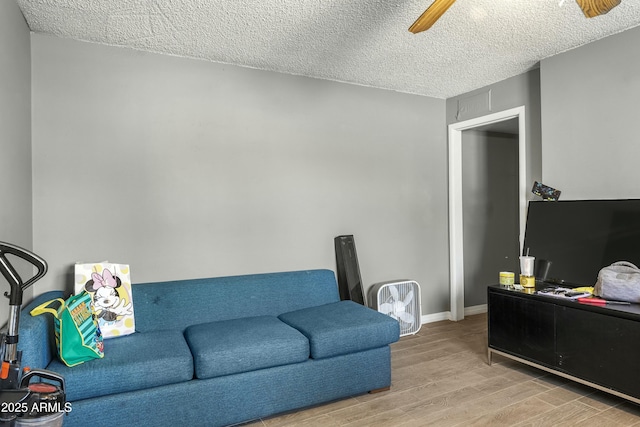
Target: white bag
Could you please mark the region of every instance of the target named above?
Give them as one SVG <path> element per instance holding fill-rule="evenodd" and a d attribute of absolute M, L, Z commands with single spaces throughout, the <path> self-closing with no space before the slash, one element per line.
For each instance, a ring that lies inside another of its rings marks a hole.
<path fill-rule="evenodd" d="M 594 290 L 594 294 L 608 300 L 614 300 L 635 303 L 640 303 L 640 269 L 635 265 L 629 262 L 623 261 L 619 261 L 601 269 L 598 275 L 597 281 Z"/>
<path fill-rule="evenodd" d="M 91 294 L 92 300 L 92 308 L 97 318 L 103 337 L 107 338 L 132 334 L 135 330 L 135 326 L 129 265 L 103 262 L 99 263 L 75 263 L 75 293 L 78 294 L 84 290 Z"/>

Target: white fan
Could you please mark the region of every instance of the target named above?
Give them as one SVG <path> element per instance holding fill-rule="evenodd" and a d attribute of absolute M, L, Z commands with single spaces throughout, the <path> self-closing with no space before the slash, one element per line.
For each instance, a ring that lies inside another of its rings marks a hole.
<path fill-rule="evenodd" d="M 368 295 L 368 299 L 370 307 L 397 320 L 400 324 L 400 336 L 411 335 L 417 333 L 421 326 L 421 309 L 420 288 L 418 283 L 414 281 L 405 280 L 403 281 L 394 281 L 378 283 L 369 288 Z"/>

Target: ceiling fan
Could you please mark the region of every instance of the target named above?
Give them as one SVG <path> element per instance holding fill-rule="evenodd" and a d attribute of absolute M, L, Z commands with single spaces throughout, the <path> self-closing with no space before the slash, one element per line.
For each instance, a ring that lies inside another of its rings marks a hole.
<path fill-rule="evenodd" d="M 435 0 L 431 5 L 413 24 L 408 30 L 415 34 L 429 29 L 447 10 L 456 0 Z M 590 18 L 605 14 L 621 3 L 621 0 L 576 0 L 586 17 Z"/>

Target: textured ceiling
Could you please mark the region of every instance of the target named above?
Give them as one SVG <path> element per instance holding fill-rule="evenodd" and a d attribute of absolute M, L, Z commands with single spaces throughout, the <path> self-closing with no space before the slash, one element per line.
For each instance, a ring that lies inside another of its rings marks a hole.
<path fill-rule="evenodd" d="M 430 0 L 111 0 L 17 0 L 32 31 L 81 40 L 313 77 L 441 98 L 448 98 L 490 84 L 535 68 L 540 60 L 604 37 L 640 25 L 640 0 L 623 0 L 621 5 L 601 17 L 586 19 L 574 0 L 458 0 L 429 31 L 415 35 L 408 32 L 408 27 L 431 4 Z"/>

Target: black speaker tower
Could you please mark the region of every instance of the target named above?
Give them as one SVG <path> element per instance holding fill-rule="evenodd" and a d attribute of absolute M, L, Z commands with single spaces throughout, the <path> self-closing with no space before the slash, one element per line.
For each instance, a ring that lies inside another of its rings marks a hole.
<path fill-rule="evenodd" d="M 353 235 L 345 235 L 334 238 L 335 248 L 338 286 L 341 300 L 350 300 L 365 305 L 362 283 L 358 262 L 354 238 Z"/>

